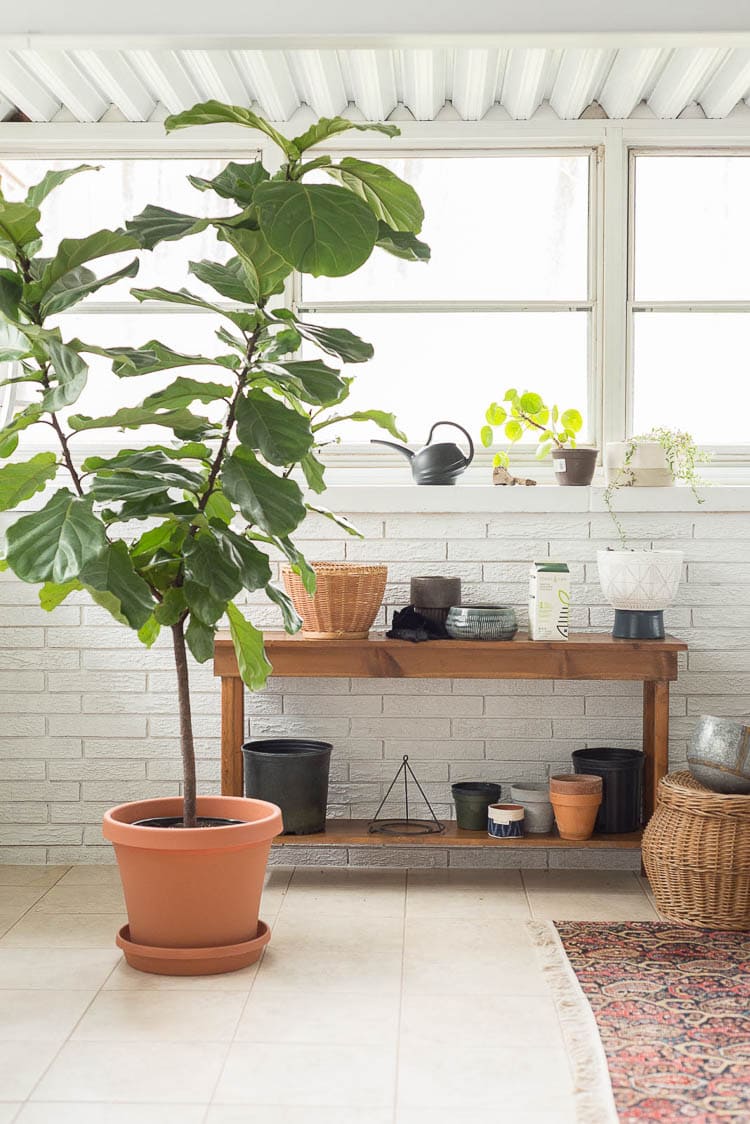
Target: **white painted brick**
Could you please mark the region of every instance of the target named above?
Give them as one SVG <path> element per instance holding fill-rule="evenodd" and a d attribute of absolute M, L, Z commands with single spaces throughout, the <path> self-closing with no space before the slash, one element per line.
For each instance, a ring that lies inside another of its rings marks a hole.
<path fill-rule="evenodd" d="M 353 867 L 404 868 L 445 868 L 448 864 L 448 848 L 441 848 L 434 845 L 403 848 L 384 846 L 365 848 L 348 848 L 348 864 Z"/>
<path fill-rule="evenodd" d="M 347 540 L 351 537 L 341 528 L 331 520 L 312 512 L 307 517 L 301 527 L 296 530 L 293 538 L 301 543 L 311 540 L 321 540 L 338 539 Z M 366 538 L 380 538 L 383 534 L 384 515 L 357 513 L 348 515 L 350 519 Z"/>
<path fill-rule="evenodd" d="M 518 539 L 522 537 L 545 541 L 574 536 L 588 537 L 590 523 L 593 517 L 588 514 L 537 514 L 515 513 L 490 518 L 488 524 L 488 537 L 493 538 L 503 538 Z"/>
<path fill-rule="evenodd" d="M 453 735 L 458 738 L 496 738 L 502 734 L 510 738 L 521 738 L 538 739 L 552 736 L 552 722 L 547 719 L 515 719 L 501 718 L 463 719 L 453 719 Z"/>
<path fill-rule="evenodd" d="M 2 855 L 4 864 L 31 865 L 43 865 L 48 861 L 53 862 L 52 858 L 48 860 L 47 850 L 45 846 L 14 846 L 4 843 Z"/>
<path fill-rule="evenodd" d="M 567 739 L 557 735 L 554 739 L 526 739 L 506 737 L 487 738 L 485 750 L 486 758 L 491 761 L 515 762 L 522 761 L 537 762 L 557 761 L 569 758 L 573 749 L 580 748 L 583 743 L 581 738 Z M 506 725 L 498 721 L 495 732 L 497 736 Z"/>
<path fill-rule="evenodd" d="M 548 680 L 511 680 L 455 679 L 451 682 L 454 695 L 466 694 L 487 696 L 492 695 L 535 696 L 553 694 L 553 682 Z"/>
<path fill-rule="evenodd" d="M 586 700 L 586 716 L 607 717 L 641 717 L 643 708 L 642 699 L 636 696 L 588 696 Z M 670 702 L 670 715 L 679 716 L 685 714 L 686 700 L 671 693 Z"/>
<path fill-rule="evenodd" d="M 39 692 L 44 690 L 44 673 L 35 671 L 9 671 L 0 673 L 0 692 L 11 692 L 15 694 L 22 692 Z"/>
<path fill-rule="evenodd" d="M 80 664 L 81 652 L 76 648 L 70 648 L 66 650 L 38 649 L 23 649 L 4 650 L 0 649 L 0 669 L 16 670 L 30 669 L 34 670 L 79 668 Z M 69 643 L 74 643 L 73 639 L 69 637 Z"/>
<path fill-rule="evenodd" d="M 348 857 L 346 848 L 325 845 L 309 847 L 297 846 L 291 847 L 284 845 L 273 845 L 269 857 L 269 866 L 273 867 L 293 864 L 299 866 L 324 867 L 344 867 L 348 865 Z"/>
<path fill-rule="evenodd" d="M 0 824 L 39 824 L 48 822 L 48 807 L 46 803 L 40 802 L 16 802 L 6 805 L 0 805 Z M 76 803 L 73 807 L 79 807 Z M 5 862 L 5 854 L 2 858 Z M 59 805 L 63 807 L 68 805 Z"/>
<path fill-rule="evenodd" d="M 403 694 L 424 696 L 425 694 L 436 695 L 442 695 L 450 692 L 450 681 L 438 679 L 419 679 L 415 678 L 401 679 L 369 679 L 351 679 L 351 696 L 372 695 L 399 695 Z M 357 701 L 352 698 L 353 708 L 356 709 Z"/>
<path fill-rule="evenodd" d="M 537 559 L 549 557 L 549 547 L 547 539 L 515 538 L 498 538 L 474 540 L 468 539 L 459 539 L 448 542 L 448 560 L 470 561 L 474 560 L 488 562 L 520 561 L 528 564 Z"/>
<path fill-rule="evenodd" d="M 668 515 L 658 512 L 651 512 L 634 514 L 619 512 L 618 517 L 625 527 L 628 539 L 692 539 L 693 523 L 693 516 Z M 617 531 L 609 514 L 592 514 L 590 538 L 598 540 L 610 540 L 617 537 Z"/>
<path fill-rule="evenodd" d="M 397 766 L 393 760 L 377 760 L 379 761 L 353 762 L 350 766 L 350 779 L 354 782 L 390 782 L 393 778 Z M 419 762 L 417 774 L 421 782 L 448 782 L 450 765 L 446 762 L 432 762 L 424 760 Z"/>
<path fill-rule="evenodd" d="M 170 718 L 152 717 L 148 719 L 149 734 L 158 737 L 171 735 L 176 736 L 178 731 L 178 717 L 176 709 Z M 193 716 L 193 732 L 196 737 L 204 737 L 219 736 L 220 723 L 218 715 L 207 716 L 198 714 Z M 122 729 L 126 728 L 127 723 L 140 723 L 141 719 L 130 716 L 126 719 L 118 719 L 122 724 Z"/>
<path fill-rule="evenodd" d="M 44 761 L 27 761 L 22 759 L 0 760 L 0 781 L 33 780 L 44 780 L 46 775 L 46 769 Z"/>
<path fill-rule="evenodd" d="M 695 529 L 694 533 L 696 539 L 707 539 L 713 542 L 717 540 L 728 539 L 750 538 L 750 513 L 723 513 L 701 512 L 700 516 L 695 518 Z"/>
<path fill-rule="evenodd" d="M 477 538 L 486 538 L 487 519 L 480 515 L 445 514 L 421 514 L 417 517 L 411 514 L 394 514 L 386 517 L 385 530 L 386 536 L 400 539 L 417 537 L 443 540 Z"/>
<path fill-rule="evenodd" d="M 146 777 L 146 763 L 142 760 L 121 759 L 104 761 L 100 760 L 65 761 L 55 760 L 48 763 L 48 776 L 51 781 L 68 780 L 72 781 L 95 780 L 130 780 Z"/>
<path fill-rule="evenodd" d="M 252 738 L 305 737 L 326 740 L 335 740 L 346 736 L 350 731 L 350 723 L 348 718 L 302 718 L 290 716 L 264 717 L 251 721 Z"/>
<path fill-rule="evenodd" d="M 50 815 L 51 822 L 58 823 L 71 823 L 80 825 L 95 824 L 100 825 L 104 815 L 113 805 L 113 800 L 95 801 L 80 801 L 73 803 L 59 803 L 51 806 Z"/>
<path fill-rule="evenodd" d="M 81 701 L 78 695 L 54 695 L 43 692 L 24 692 L 16 695 L 13 702 L 13 709 L 16 714 L 27 714 L 50 715 L 78 713 L 81 709 Z"/>
<path fill-rule="evenodd" d="M 41 627 L 0 627 L 0 649 L 33 648 L 41 648 L 44 644 L 45 632 Z M 62 646 L 70 646 L 70 638 Z"/>
<path fill-rule="evenodd" d="M 721 651 L 714 648 L 708 648 L 704 650 L 691 650 L 688 655 L 688 666 L 691 672 L 713 672 L 718 673 L 735 672 L 750 673 L 750 647 L 746 650 Z"/>
<path fill-rule="evenodd" d="M 550 869 L 579 869 L 583 868 L 598 869 L 631 870 L 640 871 L 641 861 L 640 851 L 610 850 L 591 848 L 586 849 L 568 848 L 550 848 L 548 852 L 548 865 Z"/>
<path fill-rule="evenodd" d="M 744 718 L 750 717 L 750 695 L 746 693 L 741 695 L 727 696 L 710 695 L 687 699 L 687 714 L 696 716 L 707 714 L 721 717 L 722 716 Z"/>
<path fill-rule="evenodd" d="M 580 715 L 584 714 L 584 700 L 576 696 L 550 696 L 525 696 L 521 697 L 503 696 L 494 696 L 486 700 L 485 715 L 492 717 L 512 717 L 526 715 L 537 718 Z"/>
<path fill-rule="evenodd" d="M 147 680 L 146 674 L 133 672 L 128 673 L 118 672 L 106 673 L 98 670 L 91 669 L 81 672 L 49 672 L 47 679 L 47 689 L 54 693 L 83 693 L 89 691 L 140 693 L 145 693 Z"/>
<path fill-rule="evenodd" d="M 350 679 L 345 678 L 318 678 L 314 677 L 296 678 L 289 678 L 277 676 L 271 676 L 267 682 L 265 693 L 282 694 L 292 693 L 297 694 L 329 694 L 336 695 L 349 692 Z M 358 680 L 357 683 L 379 683 L 381 680 Z M 378 690 L 373 693 L 383 693 Z"/>
<path fill-rule="evenodd" d="M 53 736 L 132 738 L 142 738 L 146 736 L 146 719 L 130 716 L 107 716 L 76 714 L 49 718 L 49 733 Z"/>
<path fill-rule="evenodd" d="M 389 738 L 384 742 L 385 757 L 394 760 L 402 758 L 404 754 L 415 760 L 458 759 L 464 761 L 481 761 L 484 757 L 484 744 L 483 740 L 456 739 L 449 741 L 422 740 L 409 738 Z"/>
<path fill-rule="evenodd" d="M 0 825 L 0 845 L 12 844 L 16 846 L 29 845 L 80 844 L 82 837 L 82 829 L 78 827 L 57 826 L 49 823 L 35 825 Z"/>
<path fill-rule="evenodd" d="M 482 567 L 480 563 L 462 563 L 460 567 L 460 575 L 457 574 L 457 567 L 455 562 L 424 562 L 420 561 L 418 568 L 420 575 L 439 576 L 461 576 L 463 582 L 480 581 L 482 577 Z M 413 560 L 409 562 L 396 562 L 389 564 L 389 579 L 398 582 L 408 583 L 410 578 L 415 572 L 415 565 Z"/>
<path fill-rule="evenodd" d="M 542 848 L 511 848 L 502 844 L 497 846 L 449 848 L 449 866 L 453 868 L 468 869 L 505 868 L 516 869 L 546 869 L 549 850 Z"/>
<path fill-rule="evenodd" d="M 525 604 L 528 596 L 529 567 L 531 563 L 526 562 L 486 562 L 483 567 L 483 578 L 485 582 L 501 583 L 516 582 L 524 585 L 523 598 Z M 585 576 L 584 566 L 579 562 L 572 562 L 566 556 L 563 560 L 568 562 L 571 579 L 571 583 L 583 583 Z M 593 580 L 598 582 L 598 576 L 594 574 Z M 559 558 L 559 553 L 556 549 L 555 554 Z"/>
<path fill-rule="evenodd" d="M 381 696 L 360 696 L 356 701 L 348 694 L 340 696 L 326 695 L 317 696 L 308 694 L 296 696 L 290 693 L 283 698 L 283 713 L 298 716 L 351 716 L 355 714 L 359 717 L 367 717 L 381 714 L 383 709 Z"/>
<path fill-rule="evenodd" d="M 47 848 L 47 861 L 52 864 L 66 864 L 70 863 L 82 865 L 92 864 L 97 865 L 115 865 L 114 853 L 111 846 L 92 847 L 84 845 L 76 847 L 64 846 L 55 846 Z"/>
<path fill-rule="evenodd" d="M 388 718 L 384 717 L 368 718 L 352 717 L 351 722 L 351 734 L 356 737 L 411 738 L 449 738 L 451 734 L 450 720 L 437 718 L 430 719 Z"/>
<path fill-rule="evenodd" d="M 416 559 L 420 565 L 424 562 L 442 561 L 446 559 L 446 543 L 438 539 L 426 539 L 419 541 L 391 537 L 382 540 L 374 539 L 357 540 L 350 538 L 346 544 L 346 557 L 351 560 L 366 562 L 381 562 L 410 561 L 413 565 Z M 309 558 L 306 546 L 305 553 Z"/>
<path fill-rule="evenodd" d="M 713 585 L 700 583 L 692 581 L 685 581 L 679 587 L 676 603 L 683 605 L 698 606 L 735 604 L 741 606 L 750 605 L 750 585 L 733 585 L 726 583 Z"/>
<path fill-rule="evenodd" d="M 80 758 L 82 754 L 82 743 L 80 739 L 62 738 L 31 737 L 22 741 L 15 738 L 0 738 L 0 760 L 6 760 L 20 757 L 24 759 L 31 758 L 45 760 L 59 758 Z"/>
<path fill-rule="evenodd" d="M 1 742 L 9 738 L 31 738 L 45 736 L 45 718 L 36 716 L 16 716 L 5 712 L 2 718 L 2 735 Z"/>
<path fill-rule="evenodd" d="M 63 606 L 57 608 L 52 612 L 43 610 L 40 606 L 24 605 L 13 607 L 4 607 L 0 613 L 0 620 L 3 626 L 14 626 L 22 628 L 72 628 L 79 626 L 81 610 L 77 607 Z"/>
<path fill-rule="evenodd" d="M 692 624 L 698 628 L 705 627 L 706 629 L 721 628 L 741 628 L 747 630 L 750 626 L 750 606 L 739 606 L 733 603 L 726 603 L 722 606 L 715 606 L 708 608 L 692 608 Z"/>
<path fill-rule="evenodd" d="M 443 696 L 393 695 L 383 697 L 383 713 L 388 716 L 420 717 L 468 717 L 483 714 L 483 699 L 479 696 L 464 696 L 451 694 Z"/>
<path fill-rule="evenodd" d="M 78 783 L 61 783 L 31 780 L 6 783 L 0 783 L 0 794 L 3 799 L 10 801 L 78 801 L 80 794 L 80 787 Z"/>
<path fill-rule="evenodd" d="M 590 718 L 571 719 L 561 718 L 553 718 L 554 738 L 577 738 L 614 739 L 631 737 L 640 732 L 640 716 L 630 718 L 614 718 L 610 719 Z M 612 744 L 617 744 L 616 739 Z"/>

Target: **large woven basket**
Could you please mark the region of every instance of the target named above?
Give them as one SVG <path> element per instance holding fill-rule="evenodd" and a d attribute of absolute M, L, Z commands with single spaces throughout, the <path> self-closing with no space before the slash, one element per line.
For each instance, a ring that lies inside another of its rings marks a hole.
<path fill-rule="evenodd" d="M 343 562 L 314 562 L 312 566 L 318 583 L 313 597 L 306 592 L 299 576 L 288 567 L 283 568 L 282 575 L 286 589 L 303 621 L 302 634 L 311 638 L 324 639 L 347 639 L 366 638 L 382 603 L 387 579 L 387 565 L 365 565 Z"/>
<path fill-rule="evenodd" d="M 742 931 L 750 929 L 750 796 L 716 794 L 704 787 L 686 771 L 669 774 L 659 783 L 657 808 L 645 831 L 643 839 L 643 860 L 660 914 L 667 919 L 691 926 Z"/>

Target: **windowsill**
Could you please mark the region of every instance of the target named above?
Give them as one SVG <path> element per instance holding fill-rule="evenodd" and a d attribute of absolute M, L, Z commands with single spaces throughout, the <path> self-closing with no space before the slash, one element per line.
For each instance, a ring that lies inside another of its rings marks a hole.
<path fill-rule="evenodd" d="M 439 513 L 490 512 L 565 513 L 604 512 L 603 486 L 567 487 L 551 484 L 538 484 L 532 487 L 463 483 L 452 486 L 418 486 L 410 483 L 384 484 L 332 484 L 318 500 L 328 508 L 342 512 L 406 513 L 410 512 Z M 623 488 L 618 491 L 614 505 L 618 512 L 729 512 L 750 512 L 750 484 L 738 485 L 720 483 L 700 490 L 704 503 L 699 505 L 688 487 L 654 488 Z"/>

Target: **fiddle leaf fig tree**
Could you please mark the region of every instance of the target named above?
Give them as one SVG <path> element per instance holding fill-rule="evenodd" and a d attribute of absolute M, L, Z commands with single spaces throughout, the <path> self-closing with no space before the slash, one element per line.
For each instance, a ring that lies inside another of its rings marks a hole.
<path fill-rule="evenodd" d="M 271 176 L 260 161 L 230 162 L 212 181 L 191 176 L 194 188 L 236 203 L 236 213 L 205 219 L 149 205 L 122 230 L 102 230 L 80 239 L 63 239 L 53 257 L 43 256 L 39 209 L 48 193 L 88 166 L 47 174 L 22 203 L 0 198 L 0 253 L 8 262 L 0 271 L 0 360 L 14 364 L 11 382 L 30 383 L 36 397 L 0 431 L 0 456 L 12 457 L 22 431 L 36 425 L 53 431 L 56 450 L 13 460 L 0 470 L 0 510 L 34 504 L 7 529 L 5 565 L 24 581 L 40 583 L 41 606 L 52 610 L 74 591 L 83 591 L 151 646 L 163 628 L 171 633 L 177 676 L 184 787 L 184 826 L 196 825 L 195 762 L 187 652 L 203 663 L 212 657 L 216 626 L 227 616 L 242 678 L 251 690 L 262 687 L 270 670 L 261 632 L 235 603 L 243 591 L 263 591 L 281 611 L 288 632 L 301 624 L 285 592 L 273 584 L 269 552 L 281 551 L 312 593 L 316 577 L 291 537 L 311 509 L 356 532 L 346 521 L 306 499 L 296 473 L 315 494 L 325 491 L 324 466 L 317 454 L 331 425 L 344 419 L 370 420 L 401 437 L 393 415 L 378 410 L 346 412 L 351 381 L 335 363 L 360 364 L 371 358 L 373 347 L 347 330 L 303 322 L 278 300 L 292 270 L 333 277 L 352 273 L 379 247 L 404 260 L 427 261 L 430 249 L 418 239 L 423 211 L 415 191 L 388 169 L 367 161 L 310 154 L 312 148 L 344 130 L 372 128 L 393 137 L 398 130 L 392 125 L 358 125 L 342 118 L 322 119 L 300 136 L 288 139 L 252 111 L 211 101 L 167 119 L 166 129 L 230 122 L 264 134 L 281 150 L 282 166 Z M 159 341 L 103 347 L 64 337 L 49 319 L 100 288 L 137 273 L 138 255 L 110 274 L 95 274 L 90 263 L 129 251 L 147 252 L 163 241 L 182 239 L 211 227 L 222 250 L 219 260 L 191 261 L 188 272 L 217 295 L 211 300 L 185 287 L 132 289 L 137 300 L 167 302 L 200 309 L 221 319 L 216 355 L 184 354 Z M 105 416 L 90 417 L 73 409 L 87 383 L 89 355 L 104 356 L 122 380 L 163 372 L 166 383 L 135 406 L 114 406 Z M 76 438 L 81 432 L 113 429 L 133 432 L 133 445 L 110 456 L 76 456 Z M 141 427 L 160 427 L 164 437 L 153 445 L 137 441 Z M 304 343 L 314 355 L 296 356 Z"/>

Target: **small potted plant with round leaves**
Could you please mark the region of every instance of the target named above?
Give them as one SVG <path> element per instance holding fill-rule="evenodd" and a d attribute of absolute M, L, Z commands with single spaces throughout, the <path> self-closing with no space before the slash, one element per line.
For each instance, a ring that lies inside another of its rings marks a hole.
<path fill-rule="evenodd" d="M 583 427 L 583 417 L 577 409 L 562 410 L 556 405 L 547 405 L 539 393 L 527 391 L 520 393 L 512 388 L 506 392 L 502 405 L 494 401 L 485 412 L 486 424 L 480 434 L 483 445 L 489 449 L 494 441 L 494 429 L 501 427 L 505 438 L 512 446 L 522 439 L 529 432 L 537 439 L 537 458 L 541 460 L 551 454 L 556 481 L 561 485 L 590 485 L 594 473 L 598 451 L 595 447 L 577 447 L 577 436 Z M 510 456 L 504 450 L 494 454 L 493 465 L 497 468 L 507 468 Z"/>

